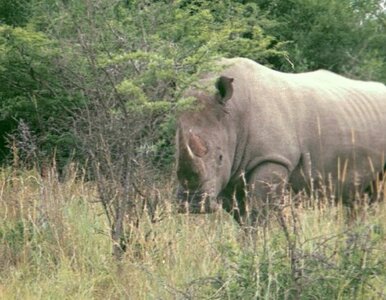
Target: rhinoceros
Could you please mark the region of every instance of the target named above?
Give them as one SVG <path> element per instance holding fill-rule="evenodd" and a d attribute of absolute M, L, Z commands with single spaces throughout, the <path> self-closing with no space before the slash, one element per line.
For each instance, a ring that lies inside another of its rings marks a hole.
<path fill-rule="evenodd" d="M 240 222 L 247 213 L 245 191 L 254 196 L 255 201 L 273 201 L 271 195 L 288 186 L 296 193 L 303 191 L 320 190 L 327 185 L 335 198 L 350 204 L 358 193 L 364 193 L 385 169 L 386 135 L 386 86 L 382 83 L 352 80 L 325 70 L 294 74 L 275 71 L 244 57 L 220 60 L 221 71 L 203 76 L 198 87 L 188 89 L 187 96 L 196 98 L 197 108 L 185 111 L 178 118 L 176 139 L 177 151 L 177 175 L 179 182 L 180 211 L 189 211 L 193 213 L 211 213 L 222 207 L 229 212 L 238 207 L 233 216 Z M 250 209 L 258 209 L 259 205 L 252 205 Z"/>

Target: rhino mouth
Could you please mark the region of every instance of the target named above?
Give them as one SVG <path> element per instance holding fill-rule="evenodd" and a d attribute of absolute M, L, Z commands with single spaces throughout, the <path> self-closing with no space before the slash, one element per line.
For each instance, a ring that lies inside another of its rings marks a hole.
<path fill-rule="evenodd" d="M 219 210 L 220 206 L 215 197 L 211 196 L 206 193 L 195 193 L 191 194 L 187 192 L 183 192 L 178 194 L 179 202 L 178 209 L 178 213 L 182 213 L 203 214 L 213 213 Z"/>

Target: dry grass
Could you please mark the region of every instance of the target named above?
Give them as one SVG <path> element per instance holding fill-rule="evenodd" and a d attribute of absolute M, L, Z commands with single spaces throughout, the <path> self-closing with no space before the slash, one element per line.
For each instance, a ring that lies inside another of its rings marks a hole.
<path fill-rule="evenodd" d="M 386 248 L 386 209 L 383 203 L 370 208 L 363 207 L 357 221 L 347 222 L 343 207 L 325 205 L 317 209 L 303 206 L 294 208 L 289 200 L 272 214 L 271 221 L 266 227 L 259 227 L 251 238 L 224 213 L 202 216 L 183 216 L 169 212 L 165 214 L 161 221 L 154 223 L 144 215 L 139 226 L 134 228 L 130 245 L 121 263 L 115 262 L 111 254 L 112 246 L 107 223 L 99 204 L 95 203 L 96 195 L 92 184 L 84 181 L 80 173 L 70 170 L 66 179 L 59 181 L 53 172 L 43 179 L 34 171 L 18 172 L 3 169 L 0 173 L 0 299 L 261 299 L 381 299 L 386 297 L 386 258 L 383 253 Z M 160 191 L 162 202 L 170 206 L 173 196 L 172 187 L 165 187 Z"/>

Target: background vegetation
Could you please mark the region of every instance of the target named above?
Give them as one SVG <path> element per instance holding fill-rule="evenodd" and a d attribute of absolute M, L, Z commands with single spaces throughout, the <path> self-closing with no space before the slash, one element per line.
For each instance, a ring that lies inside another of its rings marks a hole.
<path fill-rule="evenodd" d="M 355 78 L 386 82 L 386 17 L 384 1 L 325 0 L 223 1 L 185 0 L 166 1 L 104 0 L 89 1 L 57 0 L 0 0 L 0 126 L 0 160 L 6 162 L 12 152 L 12 144 L 16 143 L 20 159 L 35 156 L 35 165 L 54 156 L 62 168 L 73 157 L 85 159 L 89 140 L 83 137 L 91 132 L 81 132 L 90 121 L 96 131 L 96 121 L 112 117 L 120 128 L 126 116 L 137 121 L 125 125 L 124 132 L 138 132 L 134 147 L 163 167 L 171 164 L 170 138 L 173 134 L 171 120 L 183 89 L 190 84 L 196 74 L 205 70 L 213 59 L 220 56 L 243 56 L 280 70 L 301 71 L 324 68 Z M 111 132 L 120 131 L 114 127 Z"/>
<path fill-rule="evenodd" d="M 293 208 L 290 198 L 274 217 L 270 228 L 261 228 L 254 239 L 244 236 L 227 216 L 183 217 L 174 215 L 173 142 L 175 113 L 190 103 L 181 97 L 183 90 L 193 82 L 199 73 L 210 69 L 214 60 L 219 57 L 245 56 L 278 70 L 295 72 L 325 68 L 353 78 L 386 82 L 386 19 L 385 2 L 381 0 L 276 0 L 272 1 L 146 0 L 0 0 L 0 159 L 3 166 L 0 183 L 0 298 L 143 298 L 286 299 L 333 299 L 377 299 L 385 297 L 385 261 L 382 254 L 385 244 L 384 206 L 362 209 L 358 224 L 345 222 L 342 207 Z"/>

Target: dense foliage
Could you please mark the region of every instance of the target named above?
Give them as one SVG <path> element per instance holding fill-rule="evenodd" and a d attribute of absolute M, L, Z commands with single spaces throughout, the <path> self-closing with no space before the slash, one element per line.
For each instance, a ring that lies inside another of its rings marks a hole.
<path fill-rule="evenodd" d="M 386 81 L 386 14 L 381 1 L 325 0 L 223 1 L 190 0 L 168 1 L 126 1 L 120 0 L 96 1 L 54 0 L 4 1 L 0 2 L 0 112 L 0 149 L 3 162 L 12 147 L 17 148 L 20 157 L 26 159 L 33 157 L 35 165 L 54 156 L 63 165 L 76 153 L 84 157 L 84 150 L 96 143 L 95 139 L 86 139 L 83 131 L 92 121 L 92 134 L 103 131 L 97 121 L 115 120 L 110 132 L 122 128 L 127 131 L 137 131 L 132 152 L 140 152 L 165 165 L 171 161 L 170 138 L 173 134 L 172 115 L 181 91 L 194 79 L 194 75 L 206 68 L 213 57 L 222 56 L 244 56 L 281 70 L 298 71 L 325 68 L 357 78 Z M 95 114 L 95 118 L 83 118 L 85 112 Z M 105 116 L 100 116 L 98 110 L 104 110 Z M 128 123 L 128 118 L 137 121 Z"/>
<path fill-rule="evenodd" d="M 286 70 L 294 69 L 300 71 L 323 68 L 356 78 L 386 81 L 386 18 L 384 1 L 375 0 L 365 1 L 343 0 L 327 0 L 323 1 L 311 0 L 295 0 L 285 1 L 281 0 L 269 1 L 260 0 L 261 8 L 268 12 L 268 18 L 278 21 L 278 26 L 267 31 L 275 35 L 279 40 L 288 41 L 286 49 L 288 53 L 288 58 L 291 62 L 291 69 L 280 61 L 276 67 Z"/>

